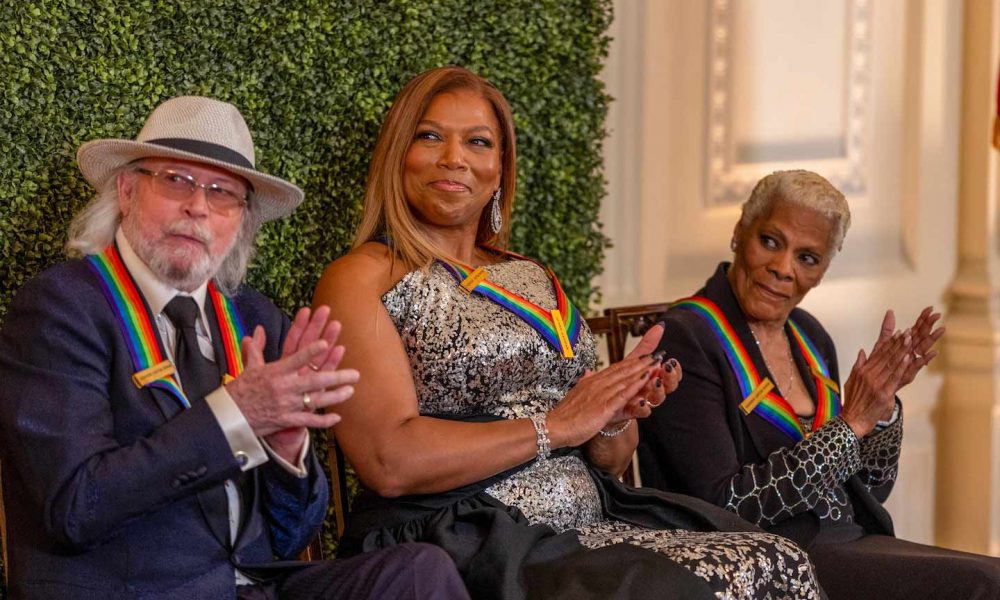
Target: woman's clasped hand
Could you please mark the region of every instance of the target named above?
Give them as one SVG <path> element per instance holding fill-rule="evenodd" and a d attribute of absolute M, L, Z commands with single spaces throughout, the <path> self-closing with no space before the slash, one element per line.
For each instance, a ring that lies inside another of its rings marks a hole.
<path fill-rule="evenodd" d="M 603 430 L 614 430 L 630 419 L 648 417 L 654 407 L 663 402 L 667 394 L 676 389 L 682 375 L 679 364 L 674 361 L 664 361 L 662 354 L 648 352 L 655 348 L 663 334 L 663 326 L 658 324 L 649 330 L 635 349 L 623 360 L 597 372 L 588 371 L 567 393 L 563 400 L 548 413 L 547 422 L 553 447 L 582 445 Z"/>
<path fill-rule="evenodd" d="M 895 317 L 892 310 L 887 311 L 883 320 L 878 338 L 870 354 L 860 351 L 845 385 L 842 417 L 860 439 L 875 428 L 878 422 L 890 421 L 895 411 L 896 393 L 915 378 L 916 374 L 937 355 L 937 351 L 930 348 L 944 334 L 944 328 L 933 329 L 941 314 L 933 311 L 932 307 L 927 307 L 921 312 L 913 326 L 903 331 L 895 331 Z"/>

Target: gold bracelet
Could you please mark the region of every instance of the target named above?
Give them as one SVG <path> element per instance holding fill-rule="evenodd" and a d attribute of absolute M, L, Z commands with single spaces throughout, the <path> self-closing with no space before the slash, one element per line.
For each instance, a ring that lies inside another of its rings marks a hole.
<path fill-rule="evenodd" d="M 628 428 L 632 421 L 632 419 L 628 419 L 619 427 L 611 431 L 606 431 L 603 429 L 599 430 L 599 434 L 604 437 L 609 438 L 615 437 L 621 434 Z"/>

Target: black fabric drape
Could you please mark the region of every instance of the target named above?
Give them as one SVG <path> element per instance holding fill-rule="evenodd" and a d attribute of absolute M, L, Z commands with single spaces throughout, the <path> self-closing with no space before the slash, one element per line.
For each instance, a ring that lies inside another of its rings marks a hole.
<path fill-rule="evenodd" d="M 531 461 L 496 476 L 445 493 L 388 499 L 365 490 L 356 501 L 340 545 L 339 555 L 348 556 L 408 542 L 426 542 L 440 546 L 452 556 L 473 597 L 509 600 L 531 597 L 560 598 L 713 598 L 707 584 L 691 572 L 654 551 L 621 544 L 594 550 L 583 548 L 575 531 L 558 532 L 545 524 L 531 524 L 517 507 L 508 506 L 483 492 L 490 486 L 530 465 Z M 692 497 L 626 486 L 609 475 L 588 465 L 607 517 L 654 529 L 681 529 L 699 531 L 761 531 L 731 513 Z M 465 420 L 486 421 L 498 418 L 482 414 Z M 554 455 L 580 454 L 579 449 L 566 449 Z"/>

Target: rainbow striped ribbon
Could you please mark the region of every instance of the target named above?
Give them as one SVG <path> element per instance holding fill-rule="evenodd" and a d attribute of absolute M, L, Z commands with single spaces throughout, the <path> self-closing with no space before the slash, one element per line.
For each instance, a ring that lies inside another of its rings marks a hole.
<path fill-rule="evenodd" d="M 823 424 L 840 414 L 841 410 L 841 404 L 839 396 L 839 385 L 831 379 L 828 368 L 813 343 L 799 326 L 789 318 L 789 323 L 793 336 L 813 375 L 817 392 L 817 404 L 813 430 L 818 427 L 815 423 Z"/>
<path fill-rule="evenodd" d="M 519 317 L 540 333 L 547 342 L 567 359 L 575 357 L 574 350 L 580 337 L 582 321 L 579 311 L 567 297 L 557 278 L 553 272 L 535 261 L 512 252 L 488 248 L 492 251 L 521 260 L 527 260 L 540 266 L 546 273 L 552 282 L 556 299 L 556 310 L 547 310 L 489 280 L 483 268 L 476 269 L 464 264 L 441 259 L 437 260 L 468 292 L 479 294 L 503 307 Z"/>
<path fill-rule="evenodd" d="M 158 334 L 153 324 L 149 308 L 124 264 L 116 247 L 112 244 L 99 254 L 87 257 L 88 264 L 99 280 L 102 290 L 112 309 L 126 342 L 137 376 L 158 369 L 150 380 L 140 384 L 140 379 L 133 378 L 139 387 L 151 386 L 160 388 L 174 395 L 185 408 L 190 408 L 190 402 L 180 386 L 167 359 Z M 210 281 L 208 288 L 208 294 L 221 330 L 221 340 L 225 350 L 228 378 L 234 378 L 242 372 L 243 364 L 240 343 L 245 331 L 236 308 L 231 299 L 222 295 Z"/>
<path fill-rule="evenodd" d="M 227 372 L 224 378 L 225 382 L 231 381 L 240 375 L 243 371 L 244 366 L 242 354 L 241 342 L 246 333 L 242 320 L 232 299 L 222 294 L 211 280 L 207 288 L 209 298 L 214 309 L 220 331 L 220 336 L 226 358 Z"/>
<path fill-rule="evenodd" d="M 798 442 L 807 436 L 795 412 L 767 378 L 762 378 L 756 369 L 745 348 L 726 317 L 715 303 L 705 297 L 691 297 L 673 303 L 672 308 L 690 310 L 704 319 L 721 345 L 736 378 L 745 401 L 760 390 L 767 390 L 765 394 L 751 410 Z M 818 397 L 817 409 L 812 428 L 813 432 L 840 413 L 839 391 L 835 383 L 829 377 L 829 370 L 813 344 L 799 326 L 789 319 L 793 335 L 815 379 Z"/>

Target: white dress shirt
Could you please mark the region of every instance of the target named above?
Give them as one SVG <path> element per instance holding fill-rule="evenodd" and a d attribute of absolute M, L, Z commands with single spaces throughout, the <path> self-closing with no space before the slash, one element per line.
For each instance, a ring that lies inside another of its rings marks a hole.
<path fill-rule="evenodd" d="M 163 312 L 164 307 L 177 295 L 187 295 L 194 299 L 199 309 L 195 327 L 200 351 L 208 359 L 215 362 L 215 354 L 205 314 L 205 305 L 207 294 L 207 281 L 190 293 L 181 291 L 159 280 L 147 265 L 135 254 L 120 227 L 115 237 L 122 260 L 149 306 L 168 359 L 173 362 L 178 338 L 175 326 Z M 263 439 L 257 438 L 246 419 L 220 381 L 220 387 L 206 395 L 205 400 L 219 423 L 236 460 L 244 472 L 272 459 L 289 472 L 301 478 L 307 477 L 308 473 L 304 460 L 309 448 L 310 439 L 308 435 L 294 466 L 274 452 Z M 238 488 L 232 480 L 226 480 L 225 485 L 228 501 L 231 543 L 235 542 L 239 524 L 241 507 Z M 237 571 L 237 584 L 252 583 Z M 183 373 L 174 373 L 183 388 Z"/>

